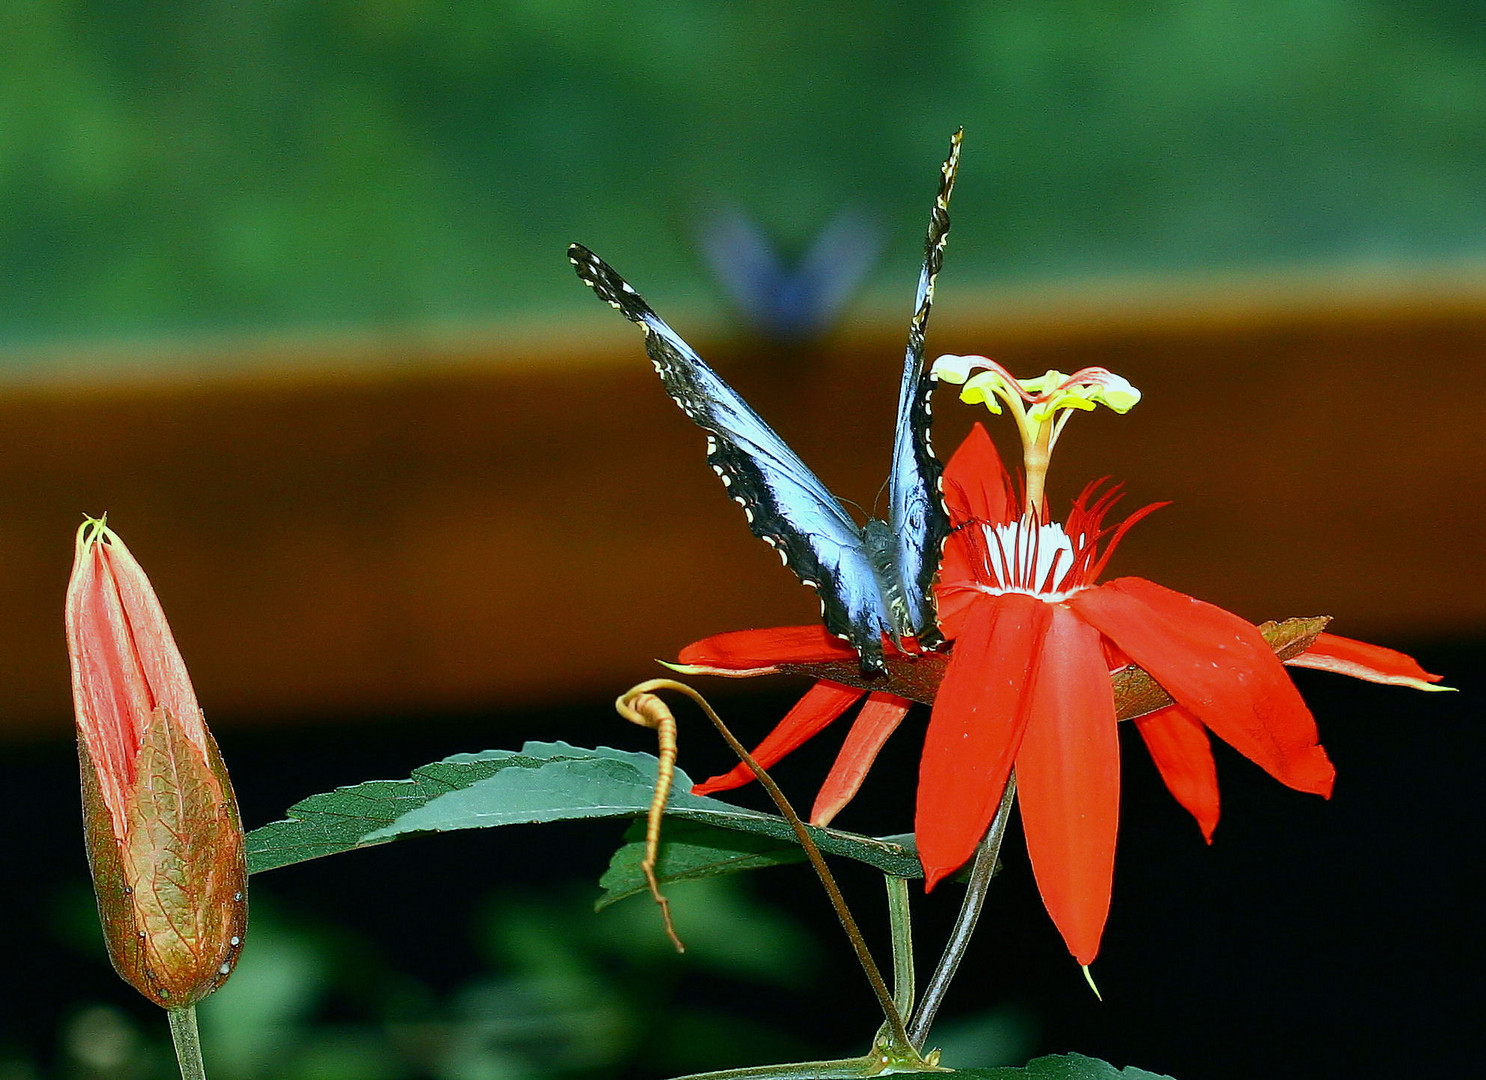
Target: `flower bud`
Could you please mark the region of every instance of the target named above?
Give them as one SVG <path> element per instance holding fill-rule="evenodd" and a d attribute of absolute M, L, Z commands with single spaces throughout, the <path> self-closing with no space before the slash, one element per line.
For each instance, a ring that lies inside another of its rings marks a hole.
<path fill-rule="evenodd" d="M 85 837 L 98 907 L 110 958 L 121 977 L 158 1005 L 172 1009 L 192 1004 L 223 984 L 236 963 L 246 926 L 246 867 L 243 834 L 235 797 L 215 742 L 206 727 L 182 659 L 148 578 L 120 539 L 99 520 L 88 520 L 78 532 L 74 565 L 66 599 L 66 627 L 78 739 Z"/>

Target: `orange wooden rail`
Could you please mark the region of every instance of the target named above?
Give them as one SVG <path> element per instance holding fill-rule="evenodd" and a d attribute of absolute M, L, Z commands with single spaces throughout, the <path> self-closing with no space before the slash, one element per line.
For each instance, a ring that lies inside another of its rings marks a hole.
<path fill-rule="evenodd" d="M 70 714 L 61 614 L 73 533 L 83 514 L 105 512 L 153 577 L 211 718 L 228 723 L 399 710 L 484 707 L 607 696 L 656 671 L 651 662 L 699 635 L 816 618 L 816 601 L 749 532 L 704 462 L 703 438 L 663 395 L 631 329 L 598 312 L 562 333 L 155 347 L 95 375 L 78 354 L 52 349 L 44 374 L 0 385 L 0 732 L 61 732 Z M 987 297 L 944 289 L 929 340 L 933 352 L 989 352 L 1021 372 L 1105 363 L 1131 378 L 1147 396 L 1128 417 L 1076 417 L 1053 465 L 1055 506 L 1101 474 L 1128 482 L 1127 508 L 1167 498 L 1175 504 L 1135 529 L 1113 571 L 1144 574 L 1254 618 L 1331 613 L 1337 630 L 1383 641 L 1486 629 L 1486 435 L 1486 275 L 1462 272 L 1374 282 L 1313 276 Z M 885 474 L 903 328 L 884 321 L 794 356 L 696 335 L 697 343 L 837 493 L 871 506 Z M 936 447 L 947 456 L 975 416 L 945 389 L 937 400 Z"/>

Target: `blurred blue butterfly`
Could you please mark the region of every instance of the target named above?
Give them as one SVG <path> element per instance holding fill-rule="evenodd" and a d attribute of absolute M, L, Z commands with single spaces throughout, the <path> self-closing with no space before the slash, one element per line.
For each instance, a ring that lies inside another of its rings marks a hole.
<path fill-rule="evenodd" d="M 962 131 L 954 133 L 931 216 L 900 388 L 886 521 L 872 518 L 861 528 L 804 463 L 728 384 L 716 375 L 617 273 L 584 246 L 571 244 L 568 253 L 580 279 L 645 332 L 645 347 L 666 389 L 688 417 L 708 434 L 708 461 L 747 515 L 752 532 L 778 551 L 786 565 L 819 594 L 825 627 L 855 647 L 864 677 L 886 673 L 882 640 L 884 633 L 898 644 L 911 635 L 921 648 L 934 648 L 943 641 L 936 625 L 931 587 L 949 525 L 940 490 L 941 468 L 929 444 L 931 378 L 924 356 L 925 331 L 949 230 L 948 204 L 956 176 Z"/>
<path fill-rule="evenodd" d="M 711 270 L 733 305 L 752 328 L 776 343 L 804 342 L 829 330 L 872 268 L 881 250 L 881 227 L 858 208 L 843 209 L 819 233 L 797 261 L 788 262 L 759 226 L 739 207 L 730 204 L 706 214 L 698 229 L 699 245 Z"/>

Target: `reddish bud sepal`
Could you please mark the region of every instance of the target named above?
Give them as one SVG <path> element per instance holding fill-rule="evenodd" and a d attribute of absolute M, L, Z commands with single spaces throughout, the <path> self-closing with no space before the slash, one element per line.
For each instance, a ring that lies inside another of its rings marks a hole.
<path fill-rule="evenodd" d="M 119 538 L 100 521 L 89 521 L 80 529 L 66 605 L 66 622 L 77 730 L 86 846 L 110 960 L 121 977 L 158 1005 L 173 1010 L 196 1002 L 220 986 L 233 970 L 245 934 L 247 873 L 242 829 L 235 797 L 215 742 L 206 727 L 183 662 L 147 577 Z"/>

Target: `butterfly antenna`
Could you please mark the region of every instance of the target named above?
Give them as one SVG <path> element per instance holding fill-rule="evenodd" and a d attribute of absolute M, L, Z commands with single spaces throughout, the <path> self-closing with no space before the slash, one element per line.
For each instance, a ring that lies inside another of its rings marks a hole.
<path fill-rule="evenodd" d="M 854 500 L 839 497 L 838 502 L 844 506 L 848 506 L 856 510 L 862 517 L 865 520 L 871 517 L 867 510 L 859 503 Z"/>

